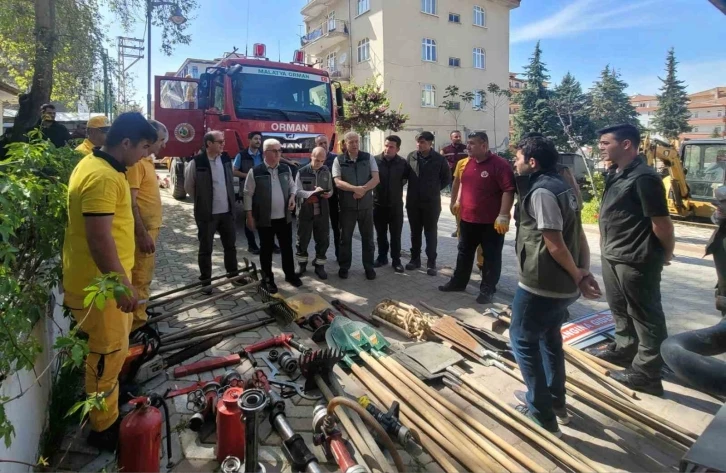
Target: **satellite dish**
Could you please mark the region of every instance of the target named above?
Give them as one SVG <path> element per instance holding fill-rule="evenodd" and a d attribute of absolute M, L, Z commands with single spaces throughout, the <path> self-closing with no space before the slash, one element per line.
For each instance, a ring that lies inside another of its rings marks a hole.
<path fill-rule="evenodd" d="M 345 64 L 347 60 L 347 53 L 342 53 L 340 57 L 340 62 L 341 64 Z"/>

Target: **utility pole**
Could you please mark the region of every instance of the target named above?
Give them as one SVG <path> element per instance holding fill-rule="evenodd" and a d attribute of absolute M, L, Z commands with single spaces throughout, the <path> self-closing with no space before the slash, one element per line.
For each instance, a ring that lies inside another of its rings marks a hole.
<path fill-rule="evenodd" d="M 118 88 L 119 100 L 124 106 L 128 105 L 126 86 L 126 74 L 131 67 L 144 57 L 143 53 L 144 49 L 142 39 L 118 36 L 117 43 L 119 67 L 118 76 Z M 127 65 L 127 60 L 134 60 L 129 63 Z"/>
<path fill-rule="evenodd" d="M 109 91 L 108 68 L 108 59 L 106 50 L 104 49 L 101 54 L 102 54 L 103 69 L 104 81 L 103 85 L 104 97 L 104 113 L 108 118 L 110 114 L 109 105 Z"/>

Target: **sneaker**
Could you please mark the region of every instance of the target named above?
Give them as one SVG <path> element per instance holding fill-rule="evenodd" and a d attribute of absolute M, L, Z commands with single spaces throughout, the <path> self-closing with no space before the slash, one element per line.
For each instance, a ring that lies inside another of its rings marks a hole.
<path fill-rule="evenodd" d="M 256 247 L 248 247 L 248 252 L 254 255 L 259 255 L 260 253 L 260 249 Z"/>
<path fill-rule="evenodd" d="M 365 274 L 367 279 L 370 280 L 374 280 L 376 277 L 376 273 L 374 269 L 372 268 L 370 268 L 365 270 Z"/>
<path fill-rule="evenodd" d="M 493 294 L 487 291 L 483 291 L 485 292 L 480 292 L 478 296 L 477 297 L 476 302 L 479 304 L 491 304 L 493 299 Z"/>
<path fill-rule="evenodd" d="M 413 270 L 418 269 L 421 267 L 421 263 L 420 258 L 412 258 L 408 264 L 406 264 L 405 269 L 410 271 Z"/>
<path fill-rule="evenodd" d="M 525 405 L 520 404 L 515 406 L 515 410 L 520 413 L 524 415 L 530 419 L 538 425 L 552 434 L 558 438 L 562 438 L 562 432 L 559 428 L 557 421 L 553 419 L 548 422 L 543 422 L 538 419 L 530 412 L 529 408 Z"/>
<path fill-rule="evenodd" d="M 394 262 L 392 265 L 393 268 L 396 273 L 403 273 L 405 272 L 404 267 L 399 260 L 398 262 Z"/>
<path fill-rule="evenodd" d="M 438 287 L 439 290 L 443 292 L 464 292 L 466 288 L 457 286 L 451 281 L 450 281 L 445 284 L 441 286 Z"/>
<path fill-rule="evenodd" d="M 328 275 L 323 265 L 315 265 L 315 269 L 314 271 L 317 276 L 322 280 L 326 280 L 328 279 Z"/>
<path fill-rule="evenodd" d="M 568 413 L 566 407 L 558 408 L 553 407 L 553 411 L 556 417 L 558 425 L 567 425 L 572 420 Z M 514 396 L 520 404 L 527 406 L 526 391 L 516 390 L 515 389 Z"/>
<path fill-rule="evenodd" d="M 341 268 L 340 270 L 339 268 L 338 274 L 341 279 L 347 279 L 349 276 L 349 270 Z"/>
<path fill-rule="evenodd" d="M 374 263 L 374 267 L 377 268 L 379 268 L 388 265 L 388 261 L 387 258 L 381 258 L 379 257 Z"/>
<path fill-rule="evenodd" d="M 427 268 L 427 275 L 431 276 L 435 276 L 437 275 L 437 271 L 435 267 L 431 267 Z"/>
<path fill-rule="evenodd" d="M 302 286 L 304 284 L 303 283 L 299 276 L 295 275 L 285 278 L 286 283 L 287 282 L 297 288 Z"/>
<path fill-rule="evenodd" d="M 622 371 L 613 371 L 610 373 L 610 377 L 631 389 L 660 397 L 664 396 L 664 389 L 660 378 L 651 378 L 646 375 L 636 371 L 630 367 Z"/>
<path fill-rule="evenodd" d="M 594 356 L 609 362 L 626 368 L 630 367 L 635 356 L 635 353 L 631 354 L 625 352 L 621 350 L 617 350 L 617 344 L 614 342 L 610 342 L 604 347 L 589 348 L 584 351 Z"/>
<path fill-rule="evenodd" d="M 110 427 L 105 430 L 100 432 L 91 430 L 87 438 L 87 444 L 100 450 L 112 452 L 116 451 L 118 447 L 119 432 L 121 421 L 120 416 Z"/>

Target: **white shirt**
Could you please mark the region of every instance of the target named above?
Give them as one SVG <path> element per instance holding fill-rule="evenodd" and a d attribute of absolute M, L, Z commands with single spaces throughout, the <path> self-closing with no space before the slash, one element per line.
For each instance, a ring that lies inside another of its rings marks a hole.
<path fill-rule="evenodd" d="M 343 155 L 339 155 L 341 156 L 336 157 L 333 163 L 331 172 L 333 178 L 340 178 L 342 173 L 341 172 L 341 167 L 339 161 Z M 370 171 L 371 173 L 375 172 L 379 172 L 378 166 L 374 156 L 371 155 L 370 160 Z M 360 185 L 365 184 L 364 182 Z"/>
<path fill-rule="evenodd" d="M 279 165 L 273 168 L 264 162 L 271 176 L 271 214 L 270 218 L 273 220 L 278 219 L 285 218 L 286 210 L 288 204 L 285 200 L 279 178 Z M 252 211 L 252 202 L 256 186 L 255 178 L 253 173 L 254 169 L 251 169 L 248 173 L 244 185 L 244 207 L 245 211 Z M 290 189 L 289 190 L 290 195 L 294 196 L 297 192 L 296 180 L 290 179 L 289 182 Z M 293 176 L 290 173 L 290 178 Z"/>
<path fill-rule="evenodd" d="M 226 185 L 226 180 L 223 163 L 219 155 L 216 158 L 208 157 L 210 164 L 213 197 L 212 206 L 212 214 L 223 214 L 229 212 L 229 203 Z M 195 161 L 191 160 L 186 166 L 184 174 L 185 180 L 184 186 L 187 193 L 194 199 L 195 195 L 196 167 Z"/>

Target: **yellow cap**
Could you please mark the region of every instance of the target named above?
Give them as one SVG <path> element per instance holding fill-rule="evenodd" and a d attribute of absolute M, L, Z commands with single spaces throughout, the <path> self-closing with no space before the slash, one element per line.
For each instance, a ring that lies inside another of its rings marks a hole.
<path fill-rule="evenodd" d="M 111 124 L 106 116 L 100 115 L 102 116 L 98 116 L 90 118 L 87 123 L 87 128 L 93 128 L 106 129 L 110 128 Z"/>

